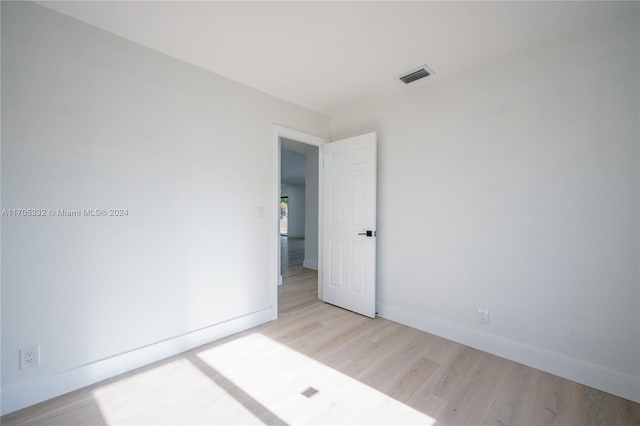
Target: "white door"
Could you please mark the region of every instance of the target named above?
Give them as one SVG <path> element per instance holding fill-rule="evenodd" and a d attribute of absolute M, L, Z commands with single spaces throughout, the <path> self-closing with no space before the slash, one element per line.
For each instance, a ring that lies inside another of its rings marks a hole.
<path fill-rule="evenodd" d="M 323 185 L 324 190 L 323 211 L 324 228 L 323 233 L 323 268 L 322 281 L 324 301 L 369 317 L 375 317 L 376 247 L 376 193 L 377 171 L 377 147 L 376 132 L 328 143 L 324 147 L 324 162 Z"/>

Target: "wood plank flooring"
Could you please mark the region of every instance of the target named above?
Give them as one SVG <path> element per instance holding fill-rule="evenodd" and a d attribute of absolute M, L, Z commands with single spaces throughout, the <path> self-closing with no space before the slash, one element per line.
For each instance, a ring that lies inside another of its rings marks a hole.
<path fill-rule="evenodd" d="M 304 239 L 281 236 L 280 243 L 281 241 L 281 272 L 283 276 L 283 280 L 299 273 L 303 272 L 304 250 Z"/>
<path fill-rule="evenodd" d="M 542 425 L 640 425 L 640 405 L 624 399 L 380 318 L 369 319 L 317 301 L 317 272 L 302 268 L 299 253 L 301 240 L 292 240 L 282 246 L 293 251 L 282 255 L 291 262 L 283 267 L 284 284 L 279 288 L 279 319 L 177 356 L 3 417 L 2 425 L 211 424 L 333 424 Z"/>

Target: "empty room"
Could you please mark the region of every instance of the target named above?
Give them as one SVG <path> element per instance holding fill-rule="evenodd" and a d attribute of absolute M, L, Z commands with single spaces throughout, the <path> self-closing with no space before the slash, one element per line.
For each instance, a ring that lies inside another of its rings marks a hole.
<path fill-rule="evenodd" d="M 1 424 L 10 425 L 640 425 L 640 1 L 351 1 L 0 1 L 1 16 L 1 174 Z"/>

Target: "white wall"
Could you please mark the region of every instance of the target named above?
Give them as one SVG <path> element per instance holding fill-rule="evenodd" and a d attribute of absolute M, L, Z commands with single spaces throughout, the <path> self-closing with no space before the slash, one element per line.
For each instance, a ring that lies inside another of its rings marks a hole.
<path fill-rule="evenodd" d="M 305 237 L 304 256 L 303 267 L 318 270 L 318 190 L 319 187 L 318 182 L 318 148 L 312 148 L 307 151 L 305 155 L 306 166 L 305 181 Z"/>
<path fill-rule="evenodd" d="M 609 23 L 557 40 L 465 74 L 426 83 L 409 95 L 353 113 L 331 116 L 331 135 L 333 140 L 374 130 L 379 134 L 378 312 L 384 316 L 640 402 L 639 215 L 639 18 L 637 14 L 622 21 Z M 477 307 L 490 308 L 490 326 L 477 323 Z"/>
<path fill-rule="evenodd" d="M 326 137 L 328 119 L 33 4 L 2 2 L 2 207 L 47 209 L 128 208 L 128 217 L 2 217 L 2 408 L 4 413 L 205 342 L 275 316 L 272 297 L 277 255 L 274 244 L 277 204 L 274 177 L 273 122 Z M 19 371 L 18 348 L 33 344 L 41 345 L 41 367 Z"/>
<path fill-rule="evenodd" d="M 281 196 L 287 196 L 288 198 L 289 209 L 288 228 L 288 236 L 296 238 L 305 238 L 305 185 L 296 185 L 283 183 L 281 186 Z"/>

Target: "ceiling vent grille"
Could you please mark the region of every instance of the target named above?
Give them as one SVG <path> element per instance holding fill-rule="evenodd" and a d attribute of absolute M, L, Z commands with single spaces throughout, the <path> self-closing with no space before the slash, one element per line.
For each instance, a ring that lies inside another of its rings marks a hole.
<path fill-rule="evenodd" d="M 418 68 L 403 74 L 398 77 L 401 81 L 407 84 L 431 75 L 434 72 L 425 65 Z"/>

